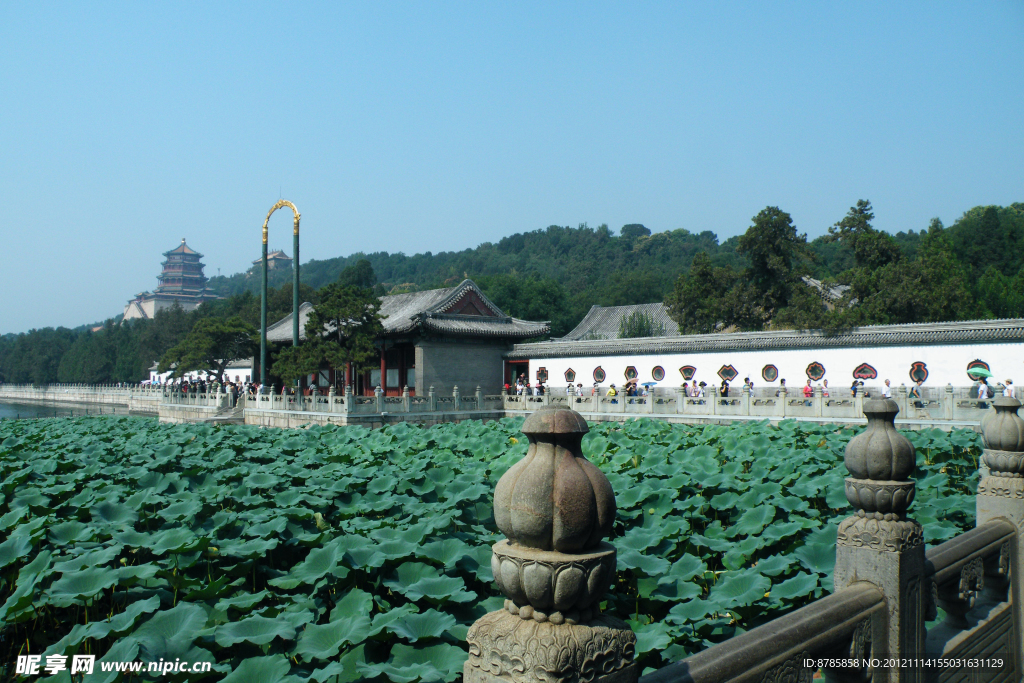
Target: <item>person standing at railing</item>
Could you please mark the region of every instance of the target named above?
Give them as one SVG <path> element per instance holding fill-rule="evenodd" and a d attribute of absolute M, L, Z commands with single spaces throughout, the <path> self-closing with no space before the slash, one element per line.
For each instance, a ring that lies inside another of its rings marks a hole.
<path fill-rule="evenodd" d="M 1006 379 L 1004 384 L 1003 395 L 1004 397 L 1015 398 L 1014 393 L 1014 388 L 1013 384 L 1012 379 Z"/>
<path fill-rule="evenodd" d="M 607 391 L 607 396 L 612 398 L 611 403 L 618 403 L 616 397 L 618 393 L 615 384 L 611 384 L 608 393 Z"/>
<path fill-rule="evenodd" d="M 892 399 L 892 391 L 890 381 L 889 379 L 884 379 L 884 387 L 882 393 L 882 399 Z"/>

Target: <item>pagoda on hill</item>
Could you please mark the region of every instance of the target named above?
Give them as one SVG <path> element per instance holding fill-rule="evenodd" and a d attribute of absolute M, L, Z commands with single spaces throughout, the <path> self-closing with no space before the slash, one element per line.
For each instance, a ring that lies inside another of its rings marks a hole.
<path fill-rule="evenodd" d="M 207 289 L 208 280 L 203 273 L 204 265 L 201 261 L 203 255 L 190 248 L 183 237 L 180 245 L 164 254 L 163 270 L 158 277 L 159 284 L 153 292 L 141 292 L 125 306 L 123 319 L 142 318 L 153 318 L 158 311 L 171 307 L 177 304 L 186 311 L 192 311 L 205 301 L 219 298 Z"/>

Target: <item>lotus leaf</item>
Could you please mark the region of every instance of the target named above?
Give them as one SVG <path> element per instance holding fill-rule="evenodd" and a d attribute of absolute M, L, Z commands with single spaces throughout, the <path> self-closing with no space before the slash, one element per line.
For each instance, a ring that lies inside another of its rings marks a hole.
<path fill-rule="evenodd" d="M 417 680 L 426 683 L 439 680 L 447 683 L 453 680 L 460 674 L 468 654 L 460 648 L 444 643 L 431 646 L 416 648 L 397 643 L 391 650 L 391 657 L 388 662 L 381 664 L 359 664 L 358 669 L 367 677 L 375 677 L 384 674 L 397 683 L 410 683 Z"/>
<path fill-rule="evenodd" d="M 358 669 L 358 665 L 365 662 L 365 645 L 359 645 L 343 653 L 338 661 L 332 662 L 326 667 L 313 671 L 308 678 L 319 683 L 327 682 L 332 683 L 351 683 L 363 677 Z"/>
<path fill-rule="evenodd" d="M 763 598 L 765 593 L 770 589 L 771 581 L 766 577 L 755 571 L 727 572 L 722 574 L 716 584 L 711 588 L 708 599 L 727 609 L 747 606 Z"/>
<path fill-rule="evenodd" d="M 89 637 L 147 653 L 216 660 L 216 673 L 229 674 L 255 654 L 285 655 L 303 639 L 308 651 L 279 672 L 282 678 L 350 683 L 367 676 L 403 681 L 454 678 L 466 653 L 456 645 L 474 619 L 503 605 L 490 574 L 490 545 L 502 538 L 493 526 L 491 497 L 496 480 L 527 452 L 521 418 L 420 427 L 397 425 L 376 429 L 326 426 L 300 432 L 239 426 L 165 425 L 140 418 L 107 417 L 64 420 L 0 421 L 0 458 L 0 561 L 5 561 L 9 589 L 0 612 L 9 640 L 74 651 Z M 807 602 L 830 588 L 837 521 L 850 512 L 843 493 L 843 448 L 859 430 L 788 421 L 775 428 L 766 422 L 723 425 L 675 425 L 642 418 L 625 424 L 594 423 L 583 441 L 583 451 L 606 473 L 621 503 L 613 537 L 623 568 L 607 609 L 634 617 L 641 642 L 640 666 L 652 669 Z M 973 527 L 980 440 L 972 431 L 928 432 L 908 433 L 919 449 L 919 487 L 911 515 L 924 521 L 929 544 Z M 201 608 L 181 639 L 154 639 L 160 605 Z M 252 638 L 263 639 L 269 621 L 296 640 L 275 636 L 263 645 L 231 638 L 234 629 L 253 629 Z M 77 574 L 104 587 L 88 598 L 78 598 L 65 578 Z M 452 654 L 453 668 L 408 656 L 423 651 Z M 328 663 L 312 655 L 340 643 Z M 450 650 L 431 650 L 439 633 Z M 346 637 L 354 617 L 368 620 Z"/>
<path fill-rule="evenodd" d="M 32 546 L 32 541 L 31 537 L 23 535 L 17 535 L 9 538 L 0 545 L 0 568 L 3 568 L 27 555 Z"/>
<path fill-rule="evenodd" d="M 266 645 L 276 638 L 287 640 L 294 640 L 296 631 L 295 627 L 283 620 L 271 619 L 256 615 L 242 620 L 218 626 L 216 630 L 215 640 L 218 645 L 225 647 L 241 642 L 248 642 L 258 645 Z"/>
<path fill-rule="evenodd" d="M 158 612 L 132 633 L 131 637 L 139 642 L 140 648 L 151 661 L 159 658 L 172 659 L 177 657 L 198 661 L 209 661 L 202 658 L 202 652 L 192 652 L 191 645 L 197 634 L 207 624 L 207 613 L 200 605 L 186 602 L 182 602 L 171 609 Z"/>
<path fill-rule="evenodd" d="M 638 569 L 643 574 L 649 576 L 657 576 L 663 574 L 668 570 L 669 562 L 663 558 L 652 555 L 644 555 L 633 549 L 628 549 L 617 554 L 617 566 L 619 570 Z"/>
<path fill-rule="evenodd" d="M 345 644 L 356 644 L 368 637 L 371 629 L 370 619 L 364 615 L 356 614 L 338 618 L 324 625 L 308 625 L 299 636 L 294 653 L 297 656 L 301 656 L 305 661 L 322 660 L 334 657 Z"/>
<path fill-rule="evenodd" d="M 664 650 L 672 641 L 669 625 L 663 622 L 644 624 L 634 621 L 630 621 L 629 624 L 636 635 L 636 646 L 635 653 L 641 654 L 655 650 Z"/>
<path fill-rule="evenodd" d="M 464 590 L 465 585 L 462 579 L 440 575 L 435 568 L 423 563 L 415 562 L 407 562 L 399 566 L 395 578 L 384 581 L 384 585 L 407 596 L 411 600 L 418 600 L 424 597 L 437 601 L 449 600 L 453 602 L 468 602 L 476 597 L 476 593 Z"/>
<path fill-rule="evenodd" d="M 457 623 L 455 618 L 448 614 L 431 609 L 419 614 L 408 614 L 399 618 L 387 625 L 387 630 L 411 642 L 415 642 L 420 639 L 430 637 L 439 637 L 447 630 Z"/>
<path fill-rule="evenodd" d="M 94 506 L 90 511 L 91 517 L 95 521 L 110 525 L 121 527 L 129 527 L 137 521 L 138 515 L 134 509 L 123 504 L 116 503 L 109 501 L 104 501 Z"/>
<path fill-rule="evenodd" d="M 731 527 L 729 535 L 738 535 L 748 536 L 760 532 L 764 527 L 774 519 L 776 511 L 775 507 L 771 505 L 759 505 L 761 506 L 751 507 L 740 516 L 735 525 Z"/>
<path fill-rule="evenodd" d="M 338 601 L 331 614 L 331 620 L 337 618 L 350 615 L 360 614 L 369 616 L 373 608 L 373 597 L 368 593 L 359 589 L 354 589 L 347 592 L 343 598 Z"/>
<path fill-rule="evenodd" d="M 51 542 L 62 545 L 91 540 L 95 536 L 95 531 L 87 525 L 77 521 L 69 521 L 63 523 L 51 526 L 49 530 L 49 537 Z"/>
<path fill-rule="evenodd" d="M 818 578 L 816 574 L 811 574 L 804 572 L 798 572 L 795 576 L 780 583 L 772 587 L 770 594 L 772 598 L 779 600 L 786 599 L 791 599 L 804 596 L 811 594 L 818 585 Z"/>
<path fill-rule="evenodd" d="M 452 568 L 458 561 L 472 552 L 472 548 L 466 542 L 453 538 L 447 538 L 442 540 L 431 542 L 418 547 L 417 555 L 423 557 L 437 561 L 447 569 Z M 489 563 L 489 556 L 487 562 Z"/>
<path fill-rule="evenodd" d="M 267 656 L 253 657 L 243 660 L 223 679 L 223 683 L 297 683 L 303 679 L 288 674 L 292 665 L 286 656 L 278 654 Z"/>

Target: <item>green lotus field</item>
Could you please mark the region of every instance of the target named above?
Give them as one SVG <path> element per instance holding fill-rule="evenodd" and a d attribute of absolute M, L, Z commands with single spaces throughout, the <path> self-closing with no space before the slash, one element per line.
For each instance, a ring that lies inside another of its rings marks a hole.
<path fill-rule="evenodd" d="M 210 681 L 452 681 L 461 676 L 467 628 L 478 616 L 503 605 L 490 573 L 490 545 L 500 539 L 492 517 L 492 494 L 498 478 L 527 451 L 520 419 L 413 427 L 266 430 L 242 426 L 167 425 L 143 418 L 111 417 L 0 421 L 0 665 L 10 677 L 18 654 L 94 654 L 101 660 L 211 661 Z M 629 621 L 638 636 L 638 655 L 644 667 L 657 667 L 812 600 L 831 590 L 837 522 L 850 510 L 843 493 L 843 449 L 856 430 L 794 422 L 696 426 L 643 421 L 594 425 L 583 443 L 585 455 L 607 473 L 617 496 L 618 518 L 611 541 L 618 547 L 618 581 L 604 608 Z M 906 433 L 918 449 L 918 493 L 910 513 L 924 524 L 928 543 L 940 542 L 972 526 L 980 436 L 971 431 Z M 116 679 L 98 668 L 89 683 Z M 45 680 L 72 681 L 66 670 Z"/>

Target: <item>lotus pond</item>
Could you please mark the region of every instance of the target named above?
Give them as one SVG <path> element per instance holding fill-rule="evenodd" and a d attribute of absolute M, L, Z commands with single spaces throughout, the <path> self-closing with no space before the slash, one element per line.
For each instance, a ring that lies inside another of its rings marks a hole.
<path fill-rule="evenodd" d="M 0 666 L 11 667 L 18 654 L 93 654 L 105 660 L 176 660 L 213 662 L 210 681 L 451 681 L 461 677 L 467 628 L 475 619 L 503 603 L 490 574 L 490 545 L 500 539 L 492 518 L 492 493 L 498 478 L 527 451 L 520 419 L 415 427 L 402 424 L 372 431 L 357 427 L 268 430 L 241 426 L 169 425 L 128 417 L 0 421 Z M 605 608 L 628 620 L 638 635 L 638 655 L 644 667 L 657 667 L 804 604 L 831 590 L 837 523 L 850 510 L 843 493 L 843 449 L 856 430 L 788 421 L 780 424 L 677 425 L 641 420 L 593 425 L 583 442 L 585 455 L 606 472 L 617 494 L 618 517 L 611 541 L 618 547 L 618 582 Z M 937 543 L 973 526 L 980 436 L 970 430 L 906 432 L 918 449 L 918 493 L 910 513 L 924 524 L 927 542 Z M 89 683 L 116 679 L 96 669 Z M 71 681 L 66 671 L 46 680 Z"/>

